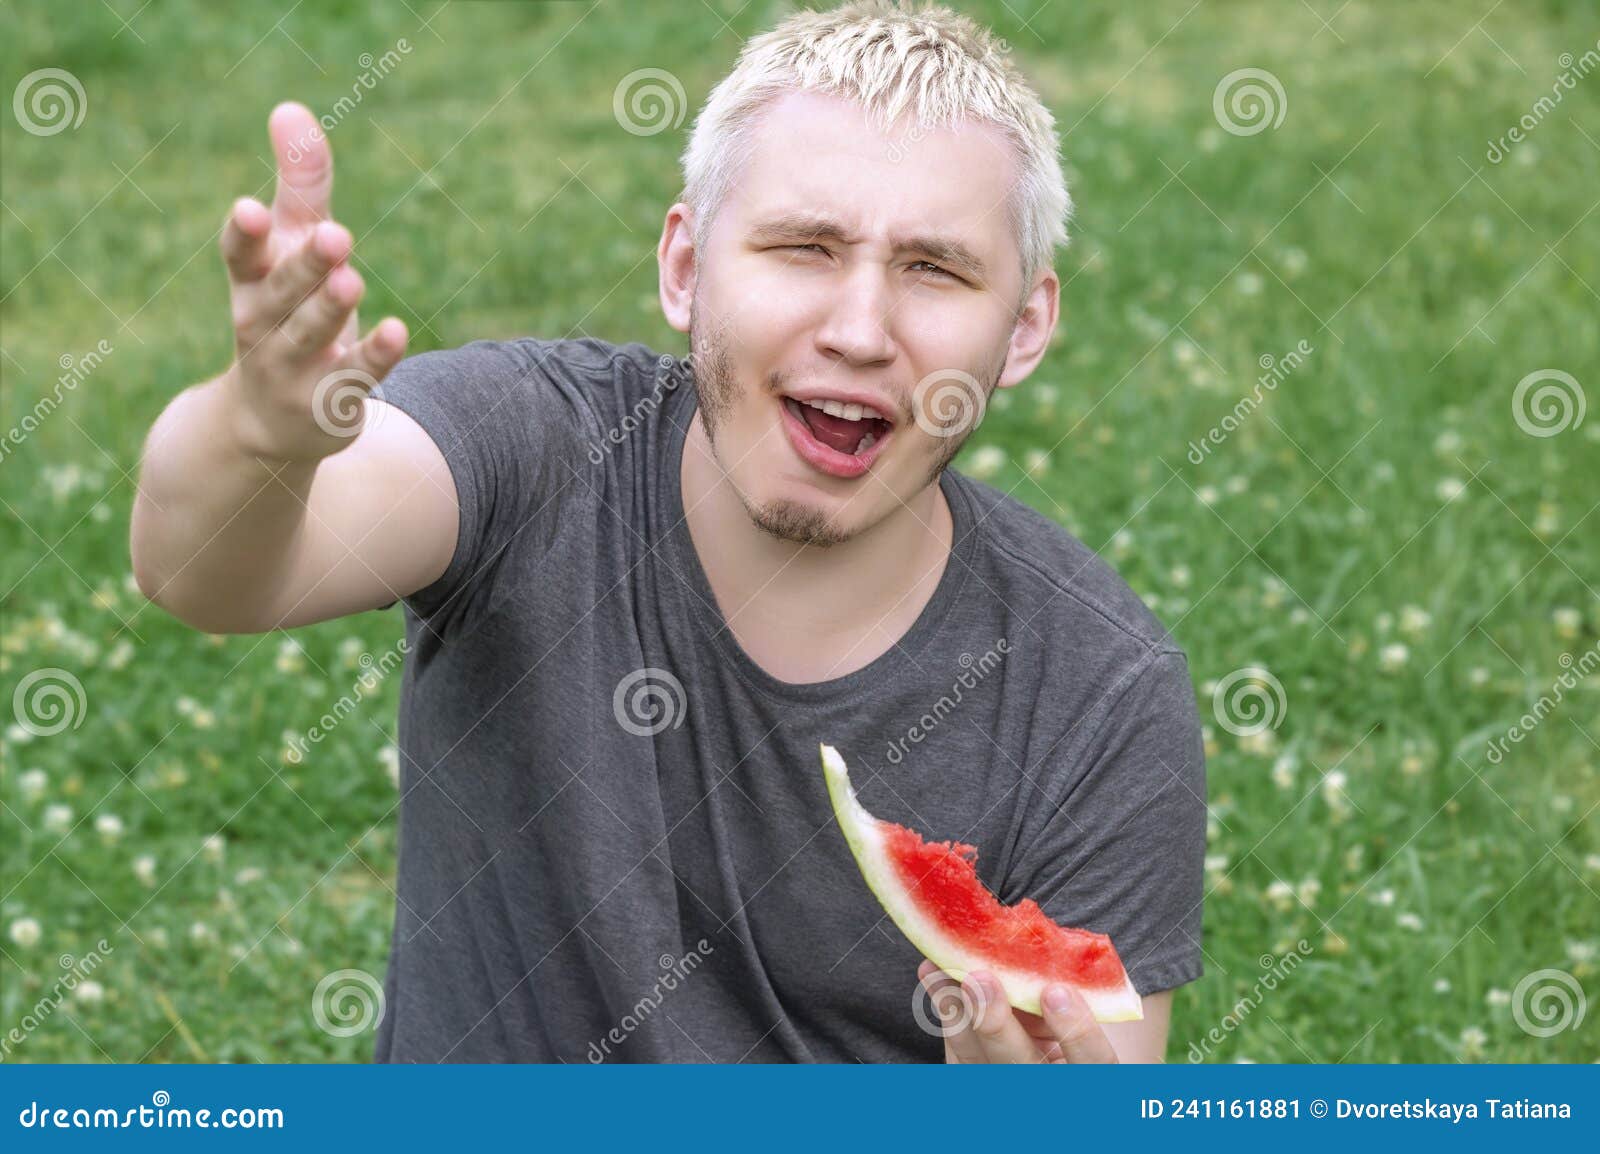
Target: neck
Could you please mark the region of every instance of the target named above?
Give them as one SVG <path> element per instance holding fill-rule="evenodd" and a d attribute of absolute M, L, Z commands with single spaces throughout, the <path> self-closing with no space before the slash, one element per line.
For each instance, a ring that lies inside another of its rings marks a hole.
<path fill-rule="evenodd" d="M 714 456 L 697 409 L 684 443 L 681 479 L 685 516 L 697 554 L 733 633 L 768 631 L 815 643 L 825 651 L 830 641 L 846 640 L 854 651 L 840 658 L 840 667 L 863 664 L 862 656 L 883 652 L 909 630 L 936 589 L 951 551 L 953 524 L 948 504 L 937 480 L 864 532 L 847 541 L 825 548 L 776 539 L 757 527 Z"/>

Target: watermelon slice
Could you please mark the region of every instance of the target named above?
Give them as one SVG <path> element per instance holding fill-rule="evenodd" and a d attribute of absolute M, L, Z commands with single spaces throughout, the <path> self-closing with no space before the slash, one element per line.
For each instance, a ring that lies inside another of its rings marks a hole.
<path fill-rule="evenodd" d="M 979 880 L 974 864 L 977 849 L 957 842 L 927 843 L 912 829 L 874 818 L 857 800 L 844 759 L 832 746 L 820 745 L 823 769 L 834 812 L 865 881 L 896 925 L 928 959 L 959 981 L 971 970 L 986 969 L 995 974 L 1013 1007 L 1035 1014 L 1041 1013 L 1040 997 L 1045 985 L 1059 981 L 1077 988 L 1100 1023 L 1143 1019 L 1142 1004 L 1108 935 L 1055 924 L 1031 898 L 1006 907 Z"/>

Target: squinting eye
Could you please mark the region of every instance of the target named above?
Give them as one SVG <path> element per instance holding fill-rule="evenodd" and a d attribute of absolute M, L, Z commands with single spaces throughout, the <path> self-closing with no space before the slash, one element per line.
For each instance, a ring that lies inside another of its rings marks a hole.
<path fill-rule="evenodd" d="M 801 252 L 817 252 L 825 255 L 827 251 L 821 244 L 812 243 L 807 244 L 783 246 L 792 251 Z"/>
<path fill-rule="evenodd" d="M 932 272 L 947 276 L 954 277 L 954 274 L 928 261 L 918 261 L 913 267 L 919 265 L 924 266 Z"/>

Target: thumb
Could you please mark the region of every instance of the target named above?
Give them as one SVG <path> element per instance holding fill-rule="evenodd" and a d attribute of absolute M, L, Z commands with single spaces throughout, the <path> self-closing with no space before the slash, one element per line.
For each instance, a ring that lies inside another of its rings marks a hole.
<path fill-rule="evenodd" d="M 269 133 L 272 140 L 278 176 L 273 206 L 274 222 L 282 227 L 308 226 L 329 217 L 333 174 L 331 151 L 321 126 L 308 108 L 296 102 L 285 102 L 276 107 L 269 118 Z"/>

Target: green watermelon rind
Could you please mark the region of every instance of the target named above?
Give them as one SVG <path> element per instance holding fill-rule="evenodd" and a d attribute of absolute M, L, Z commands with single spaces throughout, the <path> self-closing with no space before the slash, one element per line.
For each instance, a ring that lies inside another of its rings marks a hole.
<path fill-rule="evenodd" d="M 987 969 L 995 975 L 1012 1006 L 1033 1014 L 1041 1014 L 1040 996 L 1048 981 L 1039 975 L 999 965 L 961 946 L 928 921 L 906 897 L 878 838 L 878 821 L 861 805 L 850 782 L 847 765 L 834 746 L 819 745 L 823 771 L 836 819 L 866 884 L 892 921 L 920 952 L 959 982 L 973 969 Z M 1099 1023 L 1142 1020 L 1142 1001 L 1124 973 L 1123 984 L 1115 989 L 1077 987 Z"/>

